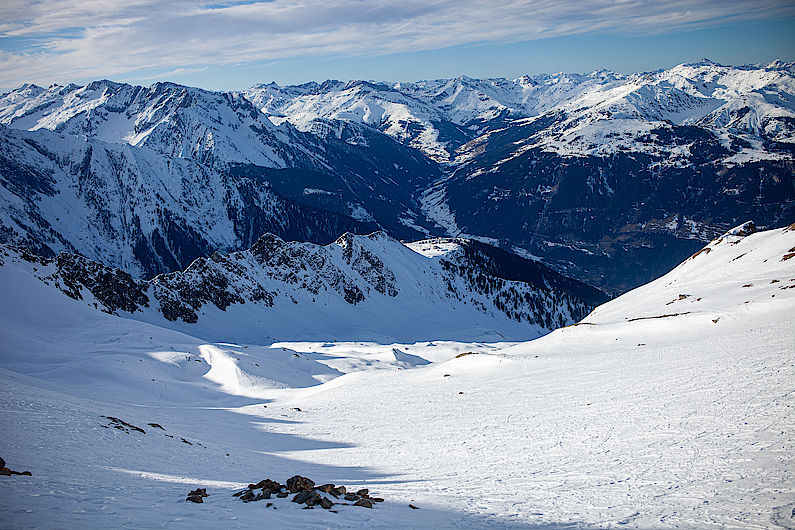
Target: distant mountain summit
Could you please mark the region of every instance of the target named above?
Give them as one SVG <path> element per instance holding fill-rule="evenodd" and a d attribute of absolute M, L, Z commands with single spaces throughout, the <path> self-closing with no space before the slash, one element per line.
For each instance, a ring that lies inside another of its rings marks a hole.
<path fill-rule="evenodd" d="M 705 59 L 697 63 L 683 64 L 667 70 L 625 75 L 602 69 L 585 75 L 568 73 L 529 75 L 512 80 L 500 78 L 478 80 L 467 77 L 406 83 L 338 82 L 281 87 L 274 83 L 255 86 L 243 93 L 268 115 L 308 130 L 313 119 L 341 119 L 370 125 L 442 162 L 455 163 L 467 158 L 467 149 L 460 149 L 464 143 L 506 125 L 505 119 L 531 118 L 549 124 L 526 142 L 563 154 L 581 155 L 614 153 L 621 148 L 647 152 L 659 152 L 658 148 L 636 141 L 658 122 L 668 126 L 704 126 L 723 136 L 740 135 L 747 141 L 766 138 L 774 142 L 792 143 L 795 139 L 795 105 L 790 97 L 795 88 L 793 63 L 778 61 L 766 65 L 726 66 Z M 741 157 L 780 157 L 774 150 L 753 150 L 750 145 Z"/>

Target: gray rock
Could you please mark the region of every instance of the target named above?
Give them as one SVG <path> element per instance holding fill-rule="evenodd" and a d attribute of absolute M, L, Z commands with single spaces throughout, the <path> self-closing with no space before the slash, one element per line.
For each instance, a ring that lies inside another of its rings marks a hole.
<path fill-rule="evenodd" d="M 305 490 L 303 491 L 298 492 L 292 500 L 292 502 L 299 503 L 305 503 L 312 495 L 312 493 L 308 491 Z"/>

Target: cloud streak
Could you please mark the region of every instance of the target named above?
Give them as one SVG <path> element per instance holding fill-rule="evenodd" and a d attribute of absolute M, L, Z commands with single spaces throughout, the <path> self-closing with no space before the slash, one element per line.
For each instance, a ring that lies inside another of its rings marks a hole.
<path fill-rule="evenodd" d="M 795 6 L 790 0 L 674 0 L 663 2 L 644 0 L 376 0 L 286 0 L 208 3 L 183 0 L 124 0 L 42 0 L 36 1 L 4 0 L 0 12 L 0 86 L 13 86 L 25 81 L 44 83 L 77 79 L 133 75 L 137 72 L 170 71 L 215 67 L 304 56 L 361 56 L 438 49 L 457 45 L 513 42 L 587 33 L 652 34 L 750 20 L 795 16 Z"/>

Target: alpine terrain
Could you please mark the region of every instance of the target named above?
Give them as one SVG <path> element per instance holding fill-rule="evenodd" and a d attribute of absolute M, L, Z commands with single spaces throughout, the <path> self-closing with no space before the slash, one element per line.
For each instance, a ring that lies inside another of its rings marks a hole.
<path fill-rule="evenodd" d="M 471 265 L 472 246 L 453 240 L 430 240 L 405 247 L 383 235 L 344 238 L 328 247 L 286 243 L 268 235 L 249 250 L 198 262 L 181 274 L 158 276 L 149 283 L 68 253 L 49 259 L 6 247 L 0 267 L 0 323 L 4 339 L 0 348 L 0 416 L 4 429 L 2 455 L 9 468 L 31 470 L 32 477 L 0 477 L 0 524 L 5 527 L 246 527 L 265 524 L 283 527 L 634 527 L 793 527 L 793 344 L 795 340 L 795 226 L 758 233 L 749 222 L 721 236 L 665 276 L 602 305 L 578 323 L 529 342 L 509 341 L 539 332 L 539 312 L 517 320 L 483 302 L 477 293 L 510 291 L 530 297 L 529 308 L 553 302 L 564 321 L 578 315 L 584 300 L 555 290 L 577 287 L 540 270 L 542 285 L 518 280 L 502 282 Z M 466 340 L 448 340 L 449 306 L 471 333 Z M 438 321 L 417 325 L 418 296 L 438 308 Z M 314 483 L 302 477 L 314 477 L 326 510 L 297 502 L 312 502 Z M 385 319 L 405 324 L 394 340 L 384 335 Z M 327 303 L 329 319 L 317 322 L 311 306 Z M 307 308 L 308 317 L 297 321 L 290 305 Z M 257 329 L 242 310 L 248 307 L 263 326 Z M 476 323 L 501 331 L 499 336 L 468 325 Z M 423 294 L 407 292 L 410 276 Z M 335 313 L 354 322 L 339 328 Z M 345 304 L 362 307 L 358 320 Z M 365 298 L 346 297 L 345 285 Z M 491 272 L 506 268 L 491 258 Z M 317 270 L 330 272 L 317 284 Z M 222 302 L 232 292 L 243 298 Z"/>
<path fill-rule="evenodd" d="M 455 78 L 412 82 L 328 81 L 289 86 L 258 84 L 244 91 L 213 91 L 160 81 L 148 87 L 108 81 L 42 87 L 27 83 L 0 96 L 0 528 L 422 528 L 795 528 L 795 62 L 727 66 L 705 60 L 651 72 L 528 75 L 515 79 Z M 201 7 L 206 11 L 249 10 L 247 4 Z"/>

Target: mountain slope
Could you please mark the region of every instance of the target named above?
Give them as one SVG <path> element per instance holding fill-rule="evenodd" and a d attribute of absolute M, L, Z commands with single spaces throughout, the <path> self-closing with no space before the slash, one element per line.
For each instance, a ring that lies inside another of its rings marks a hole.
<path fill-rule="evenodd" d="M 5 339 L 0 346 L 0 418 L 6 427 L 2 455 L 10 468 L 31 470 L 32 477 L 1 477 L 0 519 L 5 527 L 24 528 L 46 525 L 216 527 L 247 527 L 265 524 L 282 527 L 509 528 L 533 526 L 603 528 L 748 528 L 793 526 L 792 350 L 795 308 L 795 227 L 756 233 L 747 225 L 725 235 L 661 279 L 600 306 L 582 322 L 526 343 L 372 342 L 364 335 L 354 342 L 283 342 L 271 345 L 212 343 L 153 324 L 107 314 L 40 281 L 44 266 L 5 256 L 0 272 L 0 325 Z M 307 510 L 285 498 L 243 504 L 231 494 L 267 476 L 281 481 L 296 474 L 357 489 L 363 487 L 387 499 L 372 510 L 339 504 L 333 510 Z M 456 241 L 418 242 L 417 249 L 436 258 L 459 250 Z M 199 505 L 184 502 L 188 490 L 203 486 L 210 495 Z M 114 428 L 108 415 L 142 428 L 145 433 Z"/>
<path fill-rule="evenodd" d="M 76 251 L 112 266 L 123 267 L 142 277 L 185 267 L 195 258 L 217 250 L 230 251 L 249 246 L 264 232 L 271 231 L 285 237 L 328 243 L 346 230 L 367 231 L 383 227 L 401 237 L 415 238 L 425 234 L 424 221 L 409 197 L 418 184 L 441 175 L 433 163 L 388 138 L 351 127 L 314 134 L 301 133 L 287 124 L 277 127 L 238 93 L 215 93 L 163 82 L 146 89 L 102 80 L 83 87 L 23 87 L 0 98 L 0 144 L 3 196 L 2 242 L 34 244 L 41 249 Z"/>
<path fill-rule="evenodd" d="M 655 278 L 720 233 L 750 217 L 767 227 L 790 223 L 795 217 L 793 149 L 795 142 L 795 77 L 792 63 L 776 62 L 764 65 L 726 66 L 707 60 L 664 70 L 627 75 L 601 70 L 586 74 L 544 74 L 509 80 L 460 78 L 409 83 L 330 82 L 289 87 L 258 85 L 244 93 L 254 104 L 279 122 L 287 121 L 307 131 L 317 119 L 362 123 L 419 150 L 444 164 L 448 174 L 422 191 L 418 198 L 424 214 L 448 235 L 474 237 L 543 258 L 566 274 L 619 293 Z"/>

